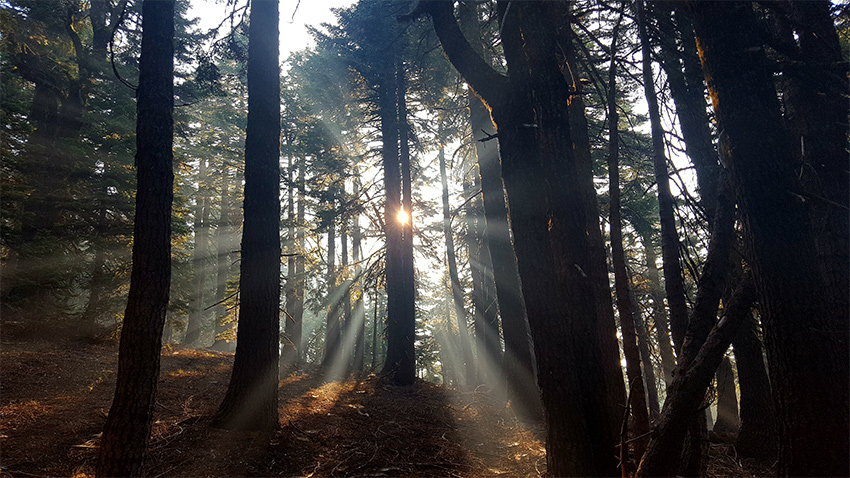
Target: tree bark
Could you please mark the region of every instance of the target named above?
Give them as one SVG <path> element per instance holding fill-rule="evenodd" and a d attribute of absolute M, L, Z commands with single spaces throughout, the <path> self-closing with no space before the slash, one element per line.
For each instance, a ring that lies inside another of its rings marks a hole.
<path fill-rule="evenodd" d="M 279 426 L 277 393 L 279 356 L 280 259 L 281 255 L 279 187 L 280 117 L 278 14 L 278 1 L 272 0 L 251 3 L 248 61 L 248 113 L 245 156 L 244 222 L 241 250 L 240 279 L 241 301 L 237 331 L 237 345 L 231 379 L 224 399 L 213 421 L 214 426 L 229 429 L 256 430 L 273 430 Z"/>
<path fill-rule="evenodd" d="M 399 267 L 400 275 L 396 278 L 400 281 L 399 295 L 395 315 L 389 313 L 387 327 L 388 347 L 387 356 L 382 375 L 392 383 L 399 385 L 411 385 L 416 378 L 415 361 L 415 272 L 413 260 L 412 195 L 406 104 L 406 82 L 404 65 L 399 61 L 395 71 L 396 113 L 396 122 L 398 134 L 398 158 L 400 162 L 399 174 L 402 185 L 401 206 L 408 218 L 405 224 L 399 225 L 400 233 L 400 262 Z M 398 223 L 398 217 L 394 214 L 386 220 Z"/>
<path fill-rule="evenodd" d="M 173 196 L 173 73 L 174 1 L 145 1 L 142 6 L 142 47 L 137 109 L 136 167 L 138 176 L 134 229 L 133 262 L 130 288 L 121 335 L 116 390 L 100 442 L 96 475 L 100 477 L 141 475 L 145 448 L 151 431 L 160 364 L 161 340 L 169 296 L 171 272 L 171 211 Z"/>
<path fill-rule="evenodd" d="M 780 427 L 779 475 L 800 476 L 847 476 L 850 472 L 845 452 L 850 446 L 847 433 L 849 424 L 847 407 L 835 405 L 849 403 L 847 310 L 835 307 L 836 301 L 824 299 L 823 294 L 841 293 L 828 288 L 818 261 L 818 250 L 806 206 L 800 199 L 804 192 L 799 184 L 791 143 L 784 130 L 771 69 L 766 60 L 756 29 L 752 5 L 746 2 L 724 3 L 705 2 L 693 4 L 696 31 L 707 82 L 724 141 L 744 218 L 762 315 L 766 346 Z"/>

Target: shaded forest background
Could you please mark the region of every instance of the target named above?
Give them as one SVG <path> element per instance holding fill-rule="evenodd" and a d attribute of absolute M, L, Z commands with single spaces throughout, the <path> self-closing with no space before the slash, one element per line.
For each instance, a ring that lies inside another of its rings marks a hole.
<path fill-rule="evenodd" d="M 847 63 L 850 38 L 846 4 L 823 2 L 454 2 L 362 1 L 334 12 L 336 22 L 313 27 L 314 46 L 278 59 L 278 2 L 228 3 L 228 16 L 209 32 L 190 17 L 189 3 L 116 0 L 11 0 L 0 3 L 1 203 L 0 251 L 3 342 L 3 468 L 40 474 L 94 473 L 103 476 L 140 473 L 144 450 L 191 450 L 209 430 L 234 429 L 254 454 L 249 467 L 215 471 L 201 460 L 178 462 L 155 451 L 145 471 L 169 474 L 307 473 L 316 455 L 318 475 L 422 475 L 687 476 L 753 472 L 797 476 L 846 476 L 848 436 L 848 126 Z M 69 460 L 44 468 L 7 458 L 33 456 L 19 441 L 37 433 L 29 426 L 62 409 L 55 383 L 98 374 L 86 406 L 107 412 L 105 381 L 118 380 L 111 416 L 117 417 L 121 396 L 146 425 L 101 447 L 103 416 L 74 427 L 74 443 L 49 442 Z M 411 436 L 441 434 L 406 457 L 385 455 L 404 434 L 375 435 L 374 464 L 356 436 L 318 439 L 323 430 L 379 426 L 362 417 L 410 426 Z M 139 207 L 146 164 L 174 181 L 156 183 L 169 207 Z M 147 372 L 144 400 L 124 386 L 114 360 L 120 338 L 122 359 Z M 173 105 L 160 102 L 143 62 L 157 59 L 174 66 L 158 80 L 173 84 Z M 159 307 L 132 308 L 135 286 L 159 279 Z M 139 238 L 157 235 L 160 266 L 130 281 L 152 241 Z M 161 396 L 178 377 L 190 376 L 204 405 L 193 406 L 191 389 L 177 388 L 156 403 L 158 375 Z M 285 466 L 275 446 L 295 440 L 310 444 Z M 139 226 L 141 212 L 159 213 L 168 231 Z M 429 428 L 417 413 L 441 422 L 469 421 L 471 428 Z M 346 418 L 321 421 L 323 400 Z M 60 363 L 77 352 L 86 358 L 77 371 Z M 233 435 L 215 431 L 222 454 Z M 174 144 L 146 139 L 158 132 Z"/>

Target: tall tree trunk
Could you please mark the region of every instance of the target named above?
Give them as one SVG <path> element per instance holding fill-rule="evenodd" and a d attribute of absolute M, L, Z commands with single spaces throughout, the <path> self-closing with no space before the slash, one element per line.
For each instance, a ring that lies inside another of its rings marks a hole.
<path fill-rule="evenodd" d="M 406 88 L 405 69 L 403 63 L 399 62 L 396 68 L 397 120 L 399 144 L 400 174 L 402 185 L 402 208 L 407 215 L 407 220 L 401 227 L 401 251 L 400 300 L 395 318 L 390 318 L 388 322 L 388 348 L 387 357 L 382 374 L 393 383 L 400 385 L 411 385 L 416 378 L 415 361 L 415 273 L 413 260 L 412 195 L 410 161 L 406 104 Z M 398 218 L 394 216 L 389 220 L 397 222 Z"/>
<path fill-rule="evenodd" d="M 723 3 L 706 2 L 693 4 L 696 32 L 707 82 L 723 138 L 744 218 L 762 315 L 771 381 L 775 385 L 774 395 L 780 427 L 779 474 L 784 475 L 850 476 L 846 452 L 850 445 L 847 433 L 850 422 L 847 407 L 835 405 L 849 403 L 848 362 L 848 311 L 834 306 L 847 298 L 832 300 L 830 294 L 847 292 L 830 289 L 819 265 L 817 247 L 806 206 L 799 198 L 805 193 L 798 182 L 792 146 L 784 130 L 771 69 L 767 62 L 756 27 L 752 4 L 747 2 Z"/>
<path fill-rule="evenodd" d="M 290 337 L 293 342 L 295 350 L 295 365 L 299 367 L 304 357 L 303 352 L 303 321 L 305 286 L 306 256 L 306 242 L 305 221 L 306 207 L 304 194 L 306 182 L 305 178 L 306 170 L 305 160 L 301 158 L 298 164 L 298 192 L 297 196 L 298 202 L 297 206 L 296 238 L 298 255 L 296 256 L 295 267 L 296 279 L 294 299 L 294 305 L 290 311 L 293 322 L 293 326 Z"/>
<path fill-rule="evenodd" d="M 771 393 L 771 386 L 765 366 L 762 345 L 757 332 L 757 323 L 753 315 L 749 314 L 732 343 L 736 361 L 740 391 L 740 415 L 741 423 L 735 447 L 740 456 L 772 459 L 777 456 L 778 447 L 776 419 Z"/>
<path fill-rule="evenodd" d="M 654 232 L 648 227 L 639 231 L 644 248 L 646 262 L 648 286 L 652 302 L 652 316 L 654 320 L 656 331 L 656 340 L 658 344 L 665 384 L 669 386 L 672 382 L 672 375 L 676 365 L 674 353 L 671 342 L 667 312 L 664 303 L 664 291 L 661 284 L 657 267 L 657 256 L 654 242 L 652 238 Z"/>
<path fill-rule="evenodd" d="M 623 243 L 622 223 L 620 209 L 619 148 L 619 118 L 617 110 L 616 59 L 617 37 L 620 25 L 618 21 L 613 30 L 610 49 L 612 57 L 609 70 L 607 100 L 607 112 L 609 127 L 608 150 L 609 204 L 610 234 L 612 261 L 614 271 L 618 313 L 622 335 L 623 350 L 626 362 L 626 371 L 629 383 L 629 393 L 633 422 L 633 431 L 636 436 L 645 435 L 649 430 L 649 419 L 641 363 L 641 356 L 635 324 L 636 319 L 633 315 L 633 305 L 631 299 L 629 280 Z M 634 442 L 634 446 L 636 461 L 643 455 L 648 439 L 644 438 Z"/>
<path fill-rule="evenodd" d="M 142 6 L 142 45 L 137 110 L 136 166 L 138 178 L 134 227 L 133 258 L 130 289 L 121 335 L 116 389 L 100 442 L 96 475 L 100 477 L 141 475 L 145 449 L 151 429 L 159 372 L 162 333 L 169 296 L 171 272 L 171 209 L 173 197 L 173 150 L 173 71 L 174 1 L 145 1 Z"/>
<path fill-rule="evenodd" d="M 500 352 L 496 355 L 490 355 L 494 352 L 493 347 L 492 327 L 488 324 L 491 320 L 495 321 L 496 311 L 495 305 L 489 300 L 487 288 L 487 265 L 489 261 L 482 246 L 481 239 L 483 228 L 481 224 L 481 218 L 476 203 L 477 190 L 468 178 L 463 178 L 463 185 L 464 197 L 468 197 L 465 207 L 465 215 L 467 226 L 465 239 L 467 246 L 472 285 L 473 319 L 476 348 L 476 366 L 475 384 L 491 384 L 491 372 L 495 371 L 494 366 L 500 362 Z M 498 344 L 498 328 L 495 332 L 495 340 Z"/>
<path fill-rule="evenodd" d="M 450 280 L 451 292 L 457 323 L 459 340 L 462 353 L 462 361 L 459 372 L 462 385 L 471 386 L 475 377 L 475 364 L 472 356 L 471 343 L 464 304 L 464 297 L 459 278 L 456 261 L 453 234 L 451 226 L 451 213 L 449 199 L 449 195 L 444 148 L 439 148 L 438 157 L 442 188 L 443 223 L 447 256 L 447 264 Z M 451 335 L 446 339 L 452 339 Z"/>
<path fill-rule="evenodd" d="M 336 359 L 342 357 L 341 344 L 341 329 L 340 318 L 342 295 L 338 281 L 338 273 L 336 269 L 336 227 L 334 218 L 329 222 L 327 236 L 328 246 L 327 267 L 327 306 L 324 355 L 322 361 L 322 368 L 327 375 L 334 371 L 334 376 L 326 377 L 331 380 L 335 380 L 340 377 L 335 376 L 338 371 L 334 369 Z"/>
<path fill-rule="evenodd" d="M 205 306 L 204 293 L 206 281 L 206 270 L 208 250 L 208 221 L 209 211 L 207 204 L 206 192 L 204 191 L 207 173 L 207 163 L 205 158 L 200 158 L 199 162 L 198 175 L 198 186 L 194 216 L 194 224 L 195 246 L 192 256 L 193 277 L 191 307 L 191 311 L 188 318 L 187 329 L 182 345 L 195 345 L 199 342 L 200 338 Z"/>
<path fill-rule="evenodd" d="M 341 268 L 342 278 L 341 287 L 343 287 L 342 305 L 340 331 L 341 336 L 340 340 L 342 357 L 346 362 L 344 366 L 346 376 L 352 362 L 354 342 L 352 335 L 354 332 L 351 321 L 352 319 L 351 302 L 351 287 L 352 283 L 350 273 L 348 269 L 349 262 L 348 249 L 349 236 L 347 230 L 348 227 L 347 220 L 343 220 L 341 232 Z"/>
<path fill-rule="evenodd" d="M 635 321 L 635 325 L 641 361 L 647 401 L 651 419 L 657 418 L 660 413 L 659 400 L 654 368 L 650 348 L 649 335 L 641 313 L 641 309 L 635 297 L 633 287 L 631 291 L 632 314 Z"/>
<path fill-rule="evenodd" d="M 280 83 L 279 78 L 278 1 L 271 0 L 251 3 L 248 61 L 248 112 L 245 159 L 244 222 L 241 251 L 240 280 L 241 301 L 237 331 L 237 344 L 233 369 L 227 392 L 213 422 L 215 426 L 229 429 L 270 430 L 279 427 L 277 393 L 279 357 L 280 245 L 279 161 L 280 143 Z"/>
<path fill-rule="evenodd" d="M 643 62 L 643 77 L 645 93 L 650 119 L 653 148 L 653 163 L 658 194 L 661 229 L 661 243 L 665 284 L 673 344 L 677 352 L 681 350 L 688 325 L 688 315 L 682 270 L 679 260 L 679 241 L 675 223 L 674 210 L 675 206 L 669 183 L 664 141 L 664 132 L 661 122 L 652 69 L 652 52 L 646 24 L 643 0 L 637 2 L 638 23 Z"/>
<path fill-rule="evenodd" d="M 292 313 L 296 303 L 296 283 L 298 279 L 296 271 L 296 255 L 300 252 L 297 248 L 297 240 L 295 236 L 296 220 L 294 188 L 290 185 L 294 184 L 294 159 L 290 156 L 288 160 L 287 179 L 288 188 L 287 193 L 287 235 L 286 240 L 288 257 L 287 258 L 287 275 L 284 292 L 285 301 L 284 318 L 284 335 L 281 343 L 280 374 L 287 375 L 294 365 L 297 352 L 293 338 L 293 330 L 295 326 L 295 320 Z"/>
<path fill-rule="evenodd" d="M 542 419 L 542 408 L 535 380 L 532 350 L 527 320 L 508 221 L 498 148 L 498 138 L 486 139 L 488 134 L 494 133 L 496 129 L 484 104 L 477 96 L 469 92 L 470 125 L 476 148 L 486 228 L 485 238 L 490 251 L 505 348 L 503 363 L 508 399 L 519 417 L 526 420 L 535 421 Z M 459 17 L 461 27 L 471 40 L 473 48 L 481 54 L 485 51 L 481 45 L 477 15 L 469 4 L 462 4 Z"/>
<path fill-rule="evenodd" d="M 227 291 L 227 283 L 231 275 L 231 252 L 234 245 L 231 238 L 234 231 L 231 204 L 233 200 L 230 190 L 230 177 L 225 167 L 222 176 L 222 187 L 219 218 L 214 240 L 217 252 L 216 290 L 215 301 L 215 321 L 213 349 L 220 350 L 227 350 L 227 344 L 226 332 L 232 328 L 232 324 L 227 320 L 230 313 L 225 302 L 225 295 Z"/>
<path fill-rule="evenodd" d="M 588 236 L 587 197 L 580 182 L 593 182 L 577 164 L 571 146 L 569 118 L 563 107 L 571 97 L 554 55 L 555 22 L 549 10 L 558 6 L 545 2 L 499 2 L 499 17 L 504 19 L 501 32 L 510 77 L 500 76 L 472 51 L 454 20 L 451 5 L 441 2 L 419 3 L 431 16 L 443 48 L 454 65 L 491 110 L 499 137 L 503 177 L 507 191 L 512 233 L 538 369 L 538 379 L 546 416 L 548 473 L 557 476 L 603 476 L 618 473 L 613 455 L 622 410 L 613 411 L 605 398 L 614 379 L 603 364 L 616 363 L 619 359 L 603 347 L 596 299 L 597 289 L 587 279 L 592 263 Z M 621 391 L 622 375 L 618 370 Z"/>
<path fill-rule="evenodd" d="M 399 155 L 399 127 L 396 88 L 396 76 L 394 71 L 388 71 L 384 73 L 378 88 L 381 124 L 382 148 L 382 155 L 386 196 L 384 224 L 387 250 L 386 255 L 386 265 L 387 319 L 386 328 L 388 352 L 382 373 L 393 374 L 403 356 L 405 288 L 403 282 L 404 268 L 402 234 L 402 225 L 398 220 L 398 213 L 402 209 L 401 178 Z"/>
<path fill-rule="evenodd" d="M 693 29 L 689 10 L 680 8 L 675 10 L 675 21 L 673 21 L 675 5 L 671 2 L 658 2 L 653 5 L 660 29 L 660 63 L 667 75 L 671 96 L 675 105 L 687 154 L 694 166 L 701 201 L 710 225 L 716 206 L 719 171 L 718 155 L 714 148 L 711 133 L 709 129 L 709 119 L 705 99 L 705 88 L 693 35 Z M 677 37 L 681 42 L 684 48 L 680 51 L 676 45 Z"/>
<path fill-rule="evenodd" d="M 738 431 L 739 426 L 738 403 L 736 392 L 735 380 L 731 363 L 728 357 L 724 357 L 716 372 L 717 408 L 717 417 L 714 423 L 713 432 L 720 438 L 727 441 L 732 441 Z"/>

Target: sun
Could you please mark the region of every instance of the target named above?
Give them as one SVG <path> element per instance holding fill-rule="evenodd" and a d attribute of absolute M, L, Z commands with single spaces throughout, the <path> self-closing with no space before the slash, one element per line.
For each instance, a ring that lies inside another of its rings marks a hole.
<path fill-rule="evenodd" d="M 405 225 L 407 224 L 409 220 L 409 216 L 407 212 L 402 208 L 403 209 L 400 209 L 397 215 L 397 220 L 398 220 L 400 224 Z"/>

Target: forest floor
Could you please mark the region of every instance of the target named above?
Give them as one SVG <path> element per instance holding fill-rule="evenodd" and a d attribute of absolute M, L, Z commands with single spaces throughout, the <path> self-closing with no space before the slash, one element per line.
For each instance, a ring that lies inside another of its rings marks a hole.
<path fill-rule="evenodd" d="M 293 374 L 280 382 L 280 430 L 273 433 L 226 431 L 210 428 L 210 418 L 225 395 L 233 354 L 177 348 L 164 350 L 154 424 L 145 464 L 146 477 L 207 476 L 439 476 L 443 477 L 538 476 L 546 469 L 542 428 L 519 423 L 508 408 L 496 407 L 486 393 L 463 393 L 421 381 L 410 387 L 394 387 L 380 384 L 374 375 L 358 380 L 328 383 L 311 374 Z M 0 476 L 92 476 L 100 433 L 105 422 L 114 389 L 117 348 L 116 344 L 86 344 L 63 339 L 31 341 L 5 337 L 0 348 Z M 710 473 L 716 476 L 755 476 L 724 449 L 713 446 Z"/>

